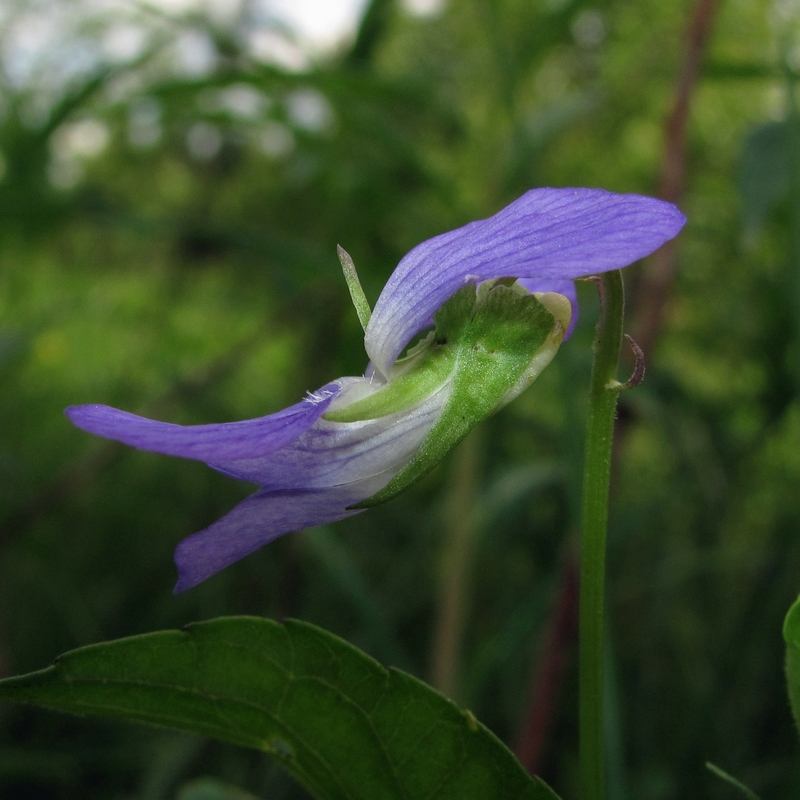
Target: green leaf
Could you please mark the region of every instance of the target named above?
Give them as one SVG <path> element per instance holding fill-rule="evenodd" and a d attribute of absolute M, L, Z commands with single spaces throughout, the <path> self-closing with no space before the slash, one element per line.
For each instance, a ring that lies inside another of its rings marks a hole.
<path fill-rule="evenodd" d="M 800 596 L 791 607 L 785 618 L 783 628 L 783 635 L 787 647 L 786 654 L 786 672 L 789 698 L 795 722 L 800 731 Z"/>
<path fill-rule="evenodd" d="M 163 631 L 90 646 L 66 653 L 51 668 L 0 682 L 0 700 L 28 703 L 55 710 L 149 723 L 197 733 L 264 751 L 277 759 L 319 799 L 332 800 L 558 800 L 542 781 L 530 777 L 503 744 L 471 715 L 408 674 L 386 668 L 344 641 L 311 625 L 291 620 L 283 624 L 255 617 L 231 617 L 194 624 L 181 631 Z"/>

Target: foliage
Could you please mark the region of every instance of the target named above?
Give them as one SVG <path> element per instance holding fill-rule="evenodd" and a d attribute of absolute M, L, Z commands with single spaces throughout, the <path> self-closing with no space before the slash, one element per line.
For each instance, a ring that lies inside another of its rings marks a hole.
<path fill-rule="evenodd" d="M 495 797 L 558 800 L 539 779 L 531 779 L 509 752 L 486 728 L 421 682 L 404 673 L 387 670 L 344 641 L 308 624 L 241 617 L 221 618 L 187 627 L 184 631 L 164 631 L 85 647 L 62 656 L 52 668 L 0 682 L 0 696 L 57 710 L 131 720 L 180 729 L 264 751 L 278 760 L 321 800 L 413 798 L 484 800 Z"/>

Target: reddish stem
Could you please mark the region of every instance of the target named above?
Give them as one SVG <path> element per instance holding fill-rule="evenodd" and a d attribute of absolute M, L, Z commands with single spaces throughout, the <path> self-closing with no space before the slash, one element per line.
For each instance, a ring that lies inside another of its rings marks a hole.
<path fill-rule="evenodd" d="M 659 197 L 677 205 L 683 193 L 686 171 L 686 134 L 691 103 L 715 19 L 717 0 L 698 0 L 694 8 L 687 34 L 687 47 L 678 80 L 673 107 L 665 126 L 665 148 L 659 185 Z M 635 294 L 633 305 L 636 311 L 633 327 L 634 337 L 645 353 L 651 353 L 662 327 L 667 302 L 670 296 L 675 277 L 677 248 L 675 238 L 664 245 L 649 258 Z"/>

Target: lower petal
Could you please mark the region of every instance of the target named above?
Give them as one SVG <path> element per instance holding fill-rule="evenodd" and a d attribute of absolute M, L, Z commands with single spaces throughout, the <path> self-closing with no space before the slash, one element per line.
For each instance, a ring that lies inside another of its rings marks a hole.
<path fill-rule="evenodd" d="M 285 533 L 340 520 L 360 512 L 347 508 L 366 498 L 387 482 L 390 476 L 378 476 L 374 480 L 321 490 L 259 491 L 243 501 L 222 518 L 204 530 L 186 538 L 177 546 L 174 557 L 179 573 L 179 579 L 173 591 L 179 593 L 191 588 Z"/>

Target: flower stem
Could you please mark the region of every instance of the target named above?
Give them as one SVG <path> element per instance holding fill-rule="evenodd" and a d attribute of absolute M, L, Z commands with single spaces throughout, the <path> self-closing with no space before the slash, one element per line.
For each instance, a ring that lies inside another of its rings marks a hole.
<path fill-rule="evenodd" d="M 622 336 L 624 301 L 623 283 L 620 270 L 604 273 L 598 284 L 601 308 L 594 346 L 594 359 L 591 382 L 584 470 L 583 513 L 581 552 L 579 618 L 579 751 L 581 783 L 581 800 L 602 800 L 605 796 L 605 758 L 603 729 L 604 597 L 605 559 L 614 421 L 617 398 L 622 386 L 616 379 Z"/>

